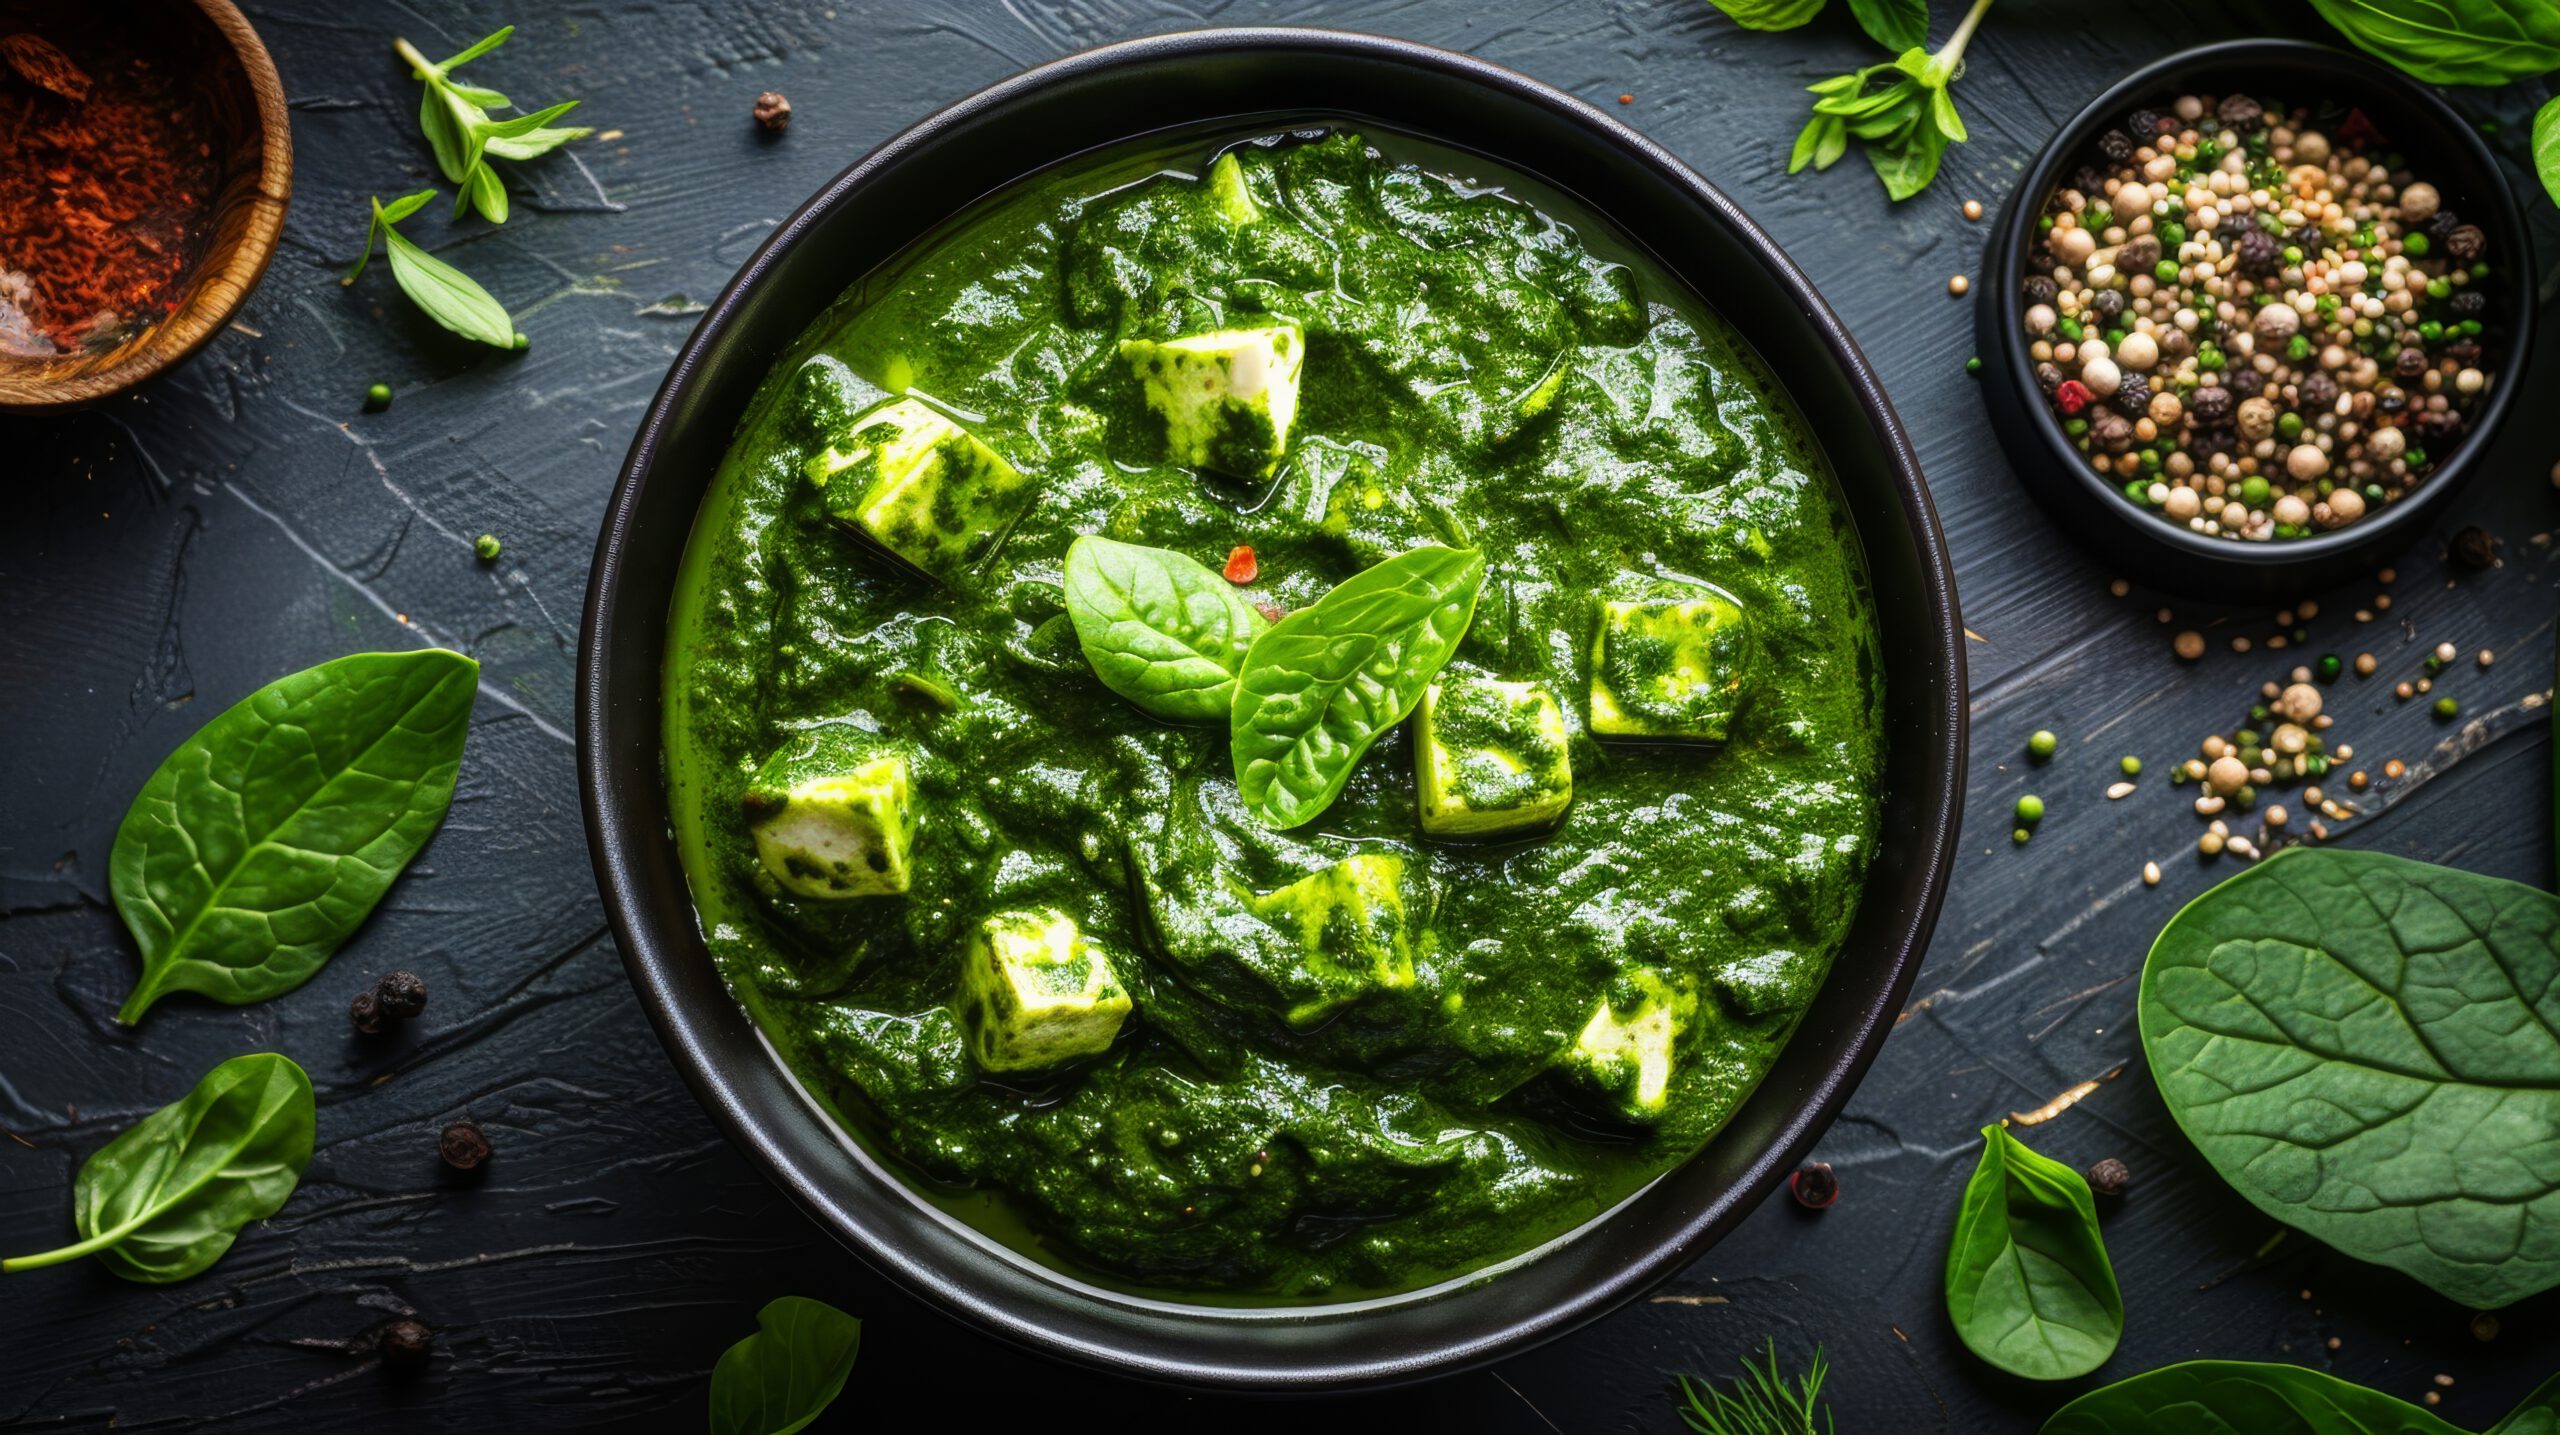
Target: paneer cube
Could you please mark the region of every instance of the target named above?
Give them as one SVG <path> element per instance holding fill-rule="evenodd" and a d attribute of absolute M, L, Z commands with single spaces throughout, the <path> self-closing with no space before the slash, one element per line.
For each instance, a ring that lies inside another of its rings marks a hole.
<path fill-rule="evenodd" d="M 1295 1026 L 1310 1026 L 1339 1007 L 1377 991 L 1410 987 L 1415 983 L 1414 946 L 1404 895 L 1405 859 L 1399 855 L 1366 853 L 1351 857 L 1252 901 L 1253 912 L 1297 942 L 1304 968 L 1317 994 L 1292 1006 L 1287 1019 Z"/>
<path fill-rule="evenodd" d="M 741 805 L 764 868 L 785 890 L 824 902 L 905 893 L 910 885 L 909 860 L 914 831 L 907 757 L 873 733 L 846 726 L 827 726 L 803 731 L 766 760 L 751 779 Z"/>
<path fill-rule="evenodd" d="M 947 585 L 955 584 L 987 553 L 1029 505 L 1036 493 L 1033 483 L 996 452 L 945 415 L 916 399 L 902 397 L 864 412 L 826 449 L 807 461 L 806 473 L 823 488 L 825 508 L 833 517 L 865 533 L 890 552 Z"/>
<path fill-rule="evenodd" d="M 1593 650 L 1590 726 L 1594 733 L 1608 736 L 1722 742 L 1750 694 L 1757 665 L 1758 638 L 1740 604 L 1722 591 L 1699 584 L 1664 585 L 1650 597 L 1603 600 Z"/>
<path fill-rule="evenodd" d="M 959 1017 L 977 1063 L 991 1072 L 1031 1072 L 1107 1051 L 1134 1006 L 1101 948 L 1084 939 L 1075 920 L 1063 912 L 1047 908 L 1001 912 L 984 920 L 971 935 L 964 957 Z"/>
<path fill-rule="evenodd" d="M 1562 1062 L 1566 1069 L 1606 1098 L 1614 1113 L 1628 1121 L 1646 1125 L 1658 1119 L 1666 1107 L 1679 1037 L 1688 1029 L 1696 1011 L 1696 996 L 1653 970 L 1638 969 L 1616 984 L 1612 992 L 1600 999 Z"/>
<path fill-rule="evenodd" d="M 1286 453 L 1297 409 L 1306 342 L 1297 324 L 1282 323 L 1267 326 L 1229 329 L 1168 340 L 1131 339 L 1119 344 L 1119 355 L 1133 367 L 1148 405 L 1164 423 L 1167 460 L 1250 480 L 1270 475 Z"/>
<path fill-rule="evenodd" d="M 1215 161 L 1207 180 L 1209 191 L 1221 215 L 1231 223 L 1240 226 L 1254 222 L 1260 217 L 1260 208 L 1248 190 L 1239 161 L 1233 152 L 1223 154 Z"/>
<path fill-rule="evenodd" d="M 1427 688 L 1418 709 L 1415 750 L 1422 830 L 1436 836 L 1485 837 L 1543 829 L 1562 817 L 1572 799 L 1572 782 L 1566 724 L 1557 700 L 1537 683 L 1444 677 Z"/>

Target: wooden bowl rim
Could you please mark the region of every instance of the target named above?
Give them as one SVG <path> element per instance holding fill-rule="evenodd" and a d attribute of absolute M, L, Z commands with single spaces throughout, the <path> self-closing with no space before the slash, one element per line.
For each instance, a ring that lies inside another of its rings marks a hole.
<path fill-rule="evenodd" d="M 234 0 L 190 0 L 224 38 L 240 62 L 258 112 L 261 160 L 257 183 L 246 201 L 248 218 L 236 241 L 225 252 L 208 256 L 198 270 L 194 297 L 122 359 L 104 368 L 64 379 L 0 386 L 0 412 L 45 413 L 86 406 L 133 387 L 194 355 L 230 321 L 263 275 L 276 250 L 291 195 L 292 155 L 289 116 L 280 76 L 266 47 Z"/>

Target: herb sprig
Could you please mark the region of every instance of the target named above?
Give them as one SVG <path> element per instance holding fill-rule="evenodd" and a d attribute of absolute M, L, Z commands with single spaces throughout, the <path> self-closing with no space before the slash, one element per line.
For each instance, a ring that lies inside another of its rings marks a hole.
<path fill-rule="evenodd" d="M 1788 173 L 1827 169 L 1844 155 L 1851 139 L 1862 141 L 1864 152 L 1892 200 L 1905 200 L 1925 189 L 1936 177 L 1947 144 L 1965 142 L 1969 136 L 1948 89 L 1962 73 L 1962 56 L 1992 0 L 1976 0 L 1953 35 L 1935 53 L 1913 45 L 1891 62 L 1866 67 L 1807 87 L 1816 97 L 1811 119 L 1795 141 Z"/>
<path fill-rule="evenodd" d="M 1765 1369 L 1745 1358 L 1742 1373 L 1730 1393 L 1718 1386 L 1700 1388 L 1684 1375 L 1678 1379 L 1687 1406 L 1679 1412 L 1689 1428 L 1701 1435 L 1831 1435 L 1837 1428 L 1829 1407 L 1816 1404 L 1829 1368 L 1819 1346 L 1802 1380 L 1790 1382 L 1779 1370 L 1773 1337 L 1769 1339 Z"/>
<path fill-rule="evenodd" d="M 395 226 L 421 208 L 436 194 L 432 189 L 407 195 L 386 204 L 375 196 L 364 254 L 341 282 L 352 284 L 368 264 L 377 238 L 386 243 L 390 266 L 396 283 L 429 317 L 458 335 L 504 349 L 517 348 L 515 331 L 506 309 L 468 275 L 439 259 L 400 234 Z"/>
<path fill-rule="evenodd" d="M 580 102 L 571 100 L 503 120 L 491 119 L 488 109 L 512 107 L 504 93 L 453 79 L 452 71 L 500 47 L 514 31 L 510 25 L 494 32 L 442 63 L 432 62 L 405 39 L 395 39 L 395 49 L 423 85 L 419 123 L 445 178 L 458 186 L 456 216 L 476 210 L 492 223 L 504 223 L 510 210 L 506 189 L 487 161 L 490 156 L 513 161 L 530 160 L 593 132 L 587 127 L 556 127 L 550 124 Z"/>

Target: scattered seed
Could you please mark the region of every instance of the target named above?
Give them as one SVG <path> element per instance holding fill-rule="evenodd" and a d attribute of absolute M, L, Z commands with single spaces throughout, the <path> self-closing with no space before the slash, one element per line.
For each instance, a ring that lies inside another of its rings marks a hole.
<path fill-rule="evenodd" d="M 481 1128 L 471 1120 L 466 1118 L 449 1124 L 442 1129 L 439 1140 L 439 1156 L 446 1165 L 461 1172 L 475 1170 L 491 1157 L 492 1147 Z"/>
<path fill-rule="evenodd" d="M 2121 578 L 2113 579 L 2109 586 L 2110 592 L 2115 597 L 2122 598 L 2129 594 L 2131 585 L 2128 580 Z"/>
<path fill-rule="evenodd" d="M 2127 755 L 2120 759 L 2119 768 L 2128 777 L 2138 777 L 2142 770 L 2143 764 L 2139 756 Z"/>
<path fill-rule="evenodd" d="M 2173 647 L 2177 656 L 2190 661 L 2200 658 L 2205 650 L 2205 640 L 2199 631 L 2188 630 L 2178 634 L 2173 641 Z"/>
<path fill-rule="evenodd" d="M 2021 827 L 2030 827 L 2041 821 L 2046 812 L 2043 800 L 2035 794 L 2025 794 L 2018 798 L 2015 805 L 2015 819 Z"/>
<path fill-rule="evenodd" d="M 501 541 L 493 535 L 484 533 L 474 541 L 474 550 L 477 557 L 484 562 L 493 561 L 500 556 L 502 549 Z"/>
<path fill-rule="evenodd" d="M 2197 846 L 2200 853 L 2208 857 L 2218 856 L 2224 849 L 2227 839 L 2221 834 L 2209 831 L 2199 836 Z"/>
<path fill-rule="evenodd" d="M 2118 800 L 2133 793 L 2137 788 L 2137 784 L 2130 781 L 2121 781 L 2109 786 L 2105 795 L 2111 800 Z"/>
<path fill-rule="evenodd" d="M 379 411 L 387 408 L 393 402 L 393 389 L 386 383 L 377 382 L 369 386 L 366 393 L 365 406 L 368 411 Z"/>
<path fill-rule="evenodd" d="M 2272 828 L 2282 828 L 2289 822 L 2289 815 L 2286 809 L 2280 805 L 2270 807 L 2265 816 L 2265 824 Z"/>
<path fill-rule="evenodd" d="M 2210 817 L 2223 811 L 2227 800 L 2220 795 L 2208 794 L 2195 799 L 2194 810 L 2200 815 Z"/>
<path fill-rule="evenodd" d="M 2251 647 L 2251 641 L 2246 636 L 2235 636 L 2231 641 L 2231 650 L 2236 653 L 2247 653 Z"/>
<path fill-rule="evenodd" d="M 2483 648 L 2477 655 L 2476 660 L 2477 666 L 2484 669 L 2490 667 L 2494 661 L 2494 654 L 2492 650 Z"/>
<path fill-rule="evenodd" d="M 1958 274 L 1951 277 L 1947 282 L 1948 291 L 1951 295 L 1960 296 L 1966 293 L 1970 286 L 1970 280 L 1964 274 Z"/>
<path fill-rule="evenodd" d="M 2131 1180 L 2128 1165 L 2119 1159 L 2110 1157 L 2101 1160 L 2088 1169 L 2085 1178 L 2095 1195 L 2112 1197 L 2121 1195 Z"/>
<path fill-rule="evenodd" d="M 2254 844 L 2246 838 L 2235 835 L 2226 839 L 2226 845 L 2229 850 L 2251 860 L 2257 860 L 2261 854 Z"/>
<path fill-rule="evenodd" d="M 2360 654 L 2354 660 L 2355 671 L 2360 676 L 2371 676 L 2378 666 L 2375 656 L 2369 652 Z"/>
<path fill-rule="evenodd" d="M 2438 720 L 2450 720 L 2459 715 L 2459 705 L 2456 699 L 2448 695 L 2437 699 L 2433 705 L 2433 713 Z"/>
<path fill-rule="evenodd" d="M 779 135 L 788 129 L 792 116 L 792 104 L 780 91 L 766 91 L 759 94 L 754 102 L 751 112 L 756 123 L 768 133 Z"/>
<path fill-rule="evenodd" d="M 2405 774 L 2405 765 L 2401 760 L 2393 759 L 2386 762 L 2383 769 L 2383 776 L 2387 779 L 2397 779 Z"/>
<path fill-rule="evenodd" d="M 2051 758 L 2057 749 L 2058 740 L 2055 734 L 2048 730 L 2038 730 L 2031 735 L 2027 744 L 2027 751 L 2031 758 L 2041 761 Z"/>
<path fill-rule="evenodd" d="M 1962 203 L 1962 212 L 1965 218 L 1970 221 L 1980 219 L 1984 211 L 1984 207 L 1979 200 L 1968 199 Z M 2560 482 L 2559 478 L 2554 482 Z"/>
<path fill-rule="evenodd" d="M 2144 866 L 2142 876 L 2146 886 L 2155 886 L 2160 882 L 2162 874 L 2156 861 L 2148 861 Z"/>

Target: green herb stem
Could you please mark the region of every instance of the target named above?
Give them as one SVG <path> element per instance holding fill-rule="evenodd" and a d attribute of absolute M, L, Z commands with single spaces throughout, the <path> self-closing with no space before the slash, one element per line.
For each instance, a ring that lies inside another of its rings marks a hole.
<path fill-rule="evenodd" d="M 14 1273 L 67 1263 L 115 1245 L 144 1224 L 148 1217 L 139 1215 L 125 1223 L 78 1242 L 41 1253 L 0 1260 L 0 1274 Z"/>

